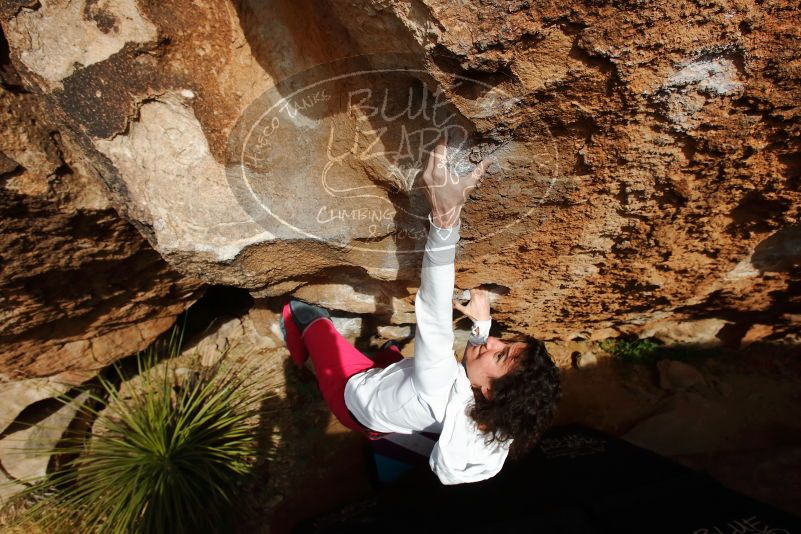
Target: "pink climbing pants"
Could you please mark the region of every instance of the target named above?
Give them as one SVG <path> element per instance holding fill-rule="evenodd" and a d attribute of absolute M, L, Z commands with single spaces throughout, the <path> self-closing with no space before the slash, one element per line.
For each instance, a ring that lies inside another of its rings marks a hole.
<path fill-rule="evenodd" d="M 301 335 L 313 364 L 319 387 L 324 399 L 332 412 L 345 427 L 364 433 L 371 439 L 377 439 L 386 434 L 372 431 L 363 426 L 352 416 L 345 403 L 344 396 L 345 387 L 349 378 L 358 373 L 374 367 L 385 367 L 404 358 L 396 347 L 392 346 L 378 352 L 373 360 L 361 353 L 338 332 L 331 321 L 326 318 L 318 318 L 311 323 Z"/>

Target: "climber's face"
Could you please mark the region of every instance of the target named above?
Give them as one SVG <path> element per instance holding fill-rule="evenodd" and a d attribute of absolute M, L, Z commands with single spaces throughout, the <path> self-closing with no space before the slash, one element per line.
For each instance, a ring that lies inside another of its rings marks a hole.
<path fill-rule="evenodd" d="M 467 375 L 473 387 L 480 388 L 485 397 L 491 400 L 491 381 L 504 375 L 515 368 L 519 357 L 525 350 L 527 346 L 525 342 L 505 342 L 495 337 L 489 336 L 485 344 L 476 346 L 468 344 L 464 354 L 463 363 L 466 369 Z"/>

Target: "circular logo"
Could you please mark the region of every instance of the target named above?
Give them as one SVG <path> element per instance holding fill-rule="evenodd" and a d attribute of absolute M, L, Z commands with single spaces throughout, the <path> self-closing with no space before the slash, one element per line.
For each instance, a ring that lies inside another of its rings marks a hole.
<path fill-rule="evenodd" d="M 509 230 L 531 217 L 551 191 L 558 174 L 558 152 L 547 128 L 523 140 L 514 140 L 511 132 L 493 129 L 493 125 L 518 113 L 519 100 L 488 83 L 452 74 L 447 81 L 436 79 L 419 64 L 421 57 L 399 53 L 351 57 L 318 66 L 280 81 L 249 105 L 233 129 L 228 142 L 227 179 L 236 199 L 249 215 L 278 240 L 310 240 L 323 246 L 309 247 L 341 264 L 398 270 L 419 265 L 428 232 L 430 206 L 419 179 L 433 150 L 442 137 L 447 137 L 448 166 L 455 177 L 468 176 L 483 158 L 492 158 L 492 162 L 463 213 L 476 224 L 462 225 L 462 239 L 489 244 L 486 250 L 494 250 L 515 233 Z"/>

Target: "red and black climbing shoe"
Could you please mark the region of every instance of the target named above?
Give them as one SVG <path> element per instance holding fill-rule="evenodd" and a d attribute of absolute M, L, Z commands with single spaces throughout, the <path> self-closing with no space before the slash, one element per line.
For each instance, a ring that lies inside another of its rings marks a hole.
<path fill-rule="evenodd" d="M 315 320 L 321 318 L 331 319 L 328 310 L 299 301 L 292 300 L 284 306 L 279 323 L 286 345 L 295 364 L 299 367 L 303 366 L 308 357 L 308 351 L 302 339 L 302 334 L 309 325 Z"/>

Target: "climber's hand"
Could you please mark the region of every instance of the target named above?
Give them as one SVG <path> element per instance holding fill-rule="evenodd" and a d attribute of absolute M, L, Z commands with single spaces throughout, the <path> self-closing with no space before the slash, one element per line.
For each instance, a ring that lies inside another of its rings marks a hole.
<path fill-rule="evenodd" d="M 470 289 L 470 300 L 468 304 L 464 305 L 454 300 L 453 307 L 474 321 L 482 321 L 491 319 L 490 310 L 489 294 L 486 290 L 476 289 Z"/>
<path fill-rule="evenodd" d="M 443 136 L 429 156 L 426 168 L 421 177 L 423 188 L 427 195 L 432 212 L 432 220 L 437 227 L 446 228 L 456 226 L 462 209 L 470 193 L 475 187 L 488 166 L 492 163 L 493 158 L 486 158 L 480 162 L 470 174 L 461 177 L 450 171 L 447 158 L 447 130 L 443 130 Z"/>

